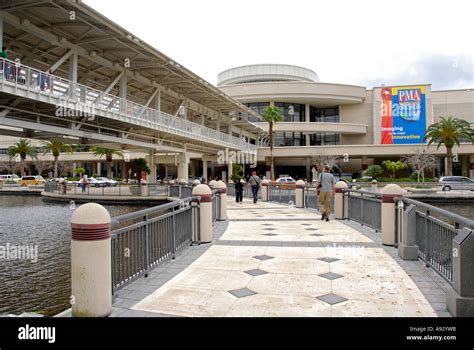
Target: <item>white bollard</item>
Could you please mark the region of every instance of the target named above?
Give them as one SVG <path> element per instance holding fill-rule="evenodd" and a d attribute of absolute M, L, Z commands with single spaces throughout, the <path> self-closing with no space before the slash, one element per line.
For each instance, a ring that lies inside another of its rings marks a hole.
<path fill-rule="evenodd" d="M 396 236 L 395 207 L 395 203 L 394 199 L 397 197 L 401 197 L 407 192 L 399 186 L 395 184 L 388 184 L 380 191 L 382 195 L 381 223 L 382 232 L 381 235 L 383 245 L 392 246 L 396 245 Z"/>
<path fill-rule="evenodd" d="M 109 214 L 103 206 L 95 203 L 87 203 L 75 210 L 70 221 L 72 230 L 71 251 L 71 271 L 72 293 L 71 300 L 73 317 L 106 317 L 112 312 L 112 286 L 111 263 L 111 246 L 110 229 L 111 219 Z"/>
<path fill-rule="evenodd" d="M 334 208 L 335 218 L 338 219 L 344 219 L 345 215 L 344 204 L 344 195 L 343 190 L 347 189 L 348 187 L 347 183 L 343 181 L 338 181 L 335 186 L 334 203 Z"/>
<path fill-rule="evenodd" d="M 193 188 L 192 197 L 197 196 L 201 197 L 200 202 L 199 218 L 200 226 L 200 243 L 208 243 L 212 242 L 213 231 L 212 226 L 212 193 L 210 188 L 207 185 L 201 184 Z"/>
<path fill-rule="evenodd" d="M 221 221 L 225 221 L 227 218 L 227 188 L 226 184 L 222 181 L 218 181 L 215 187 L 219 192 L 220 200 L 220 209 L 218 212 L 217 220 Z"/>
<path fill-rule="evenodd" d="M 264 179 L 261 184 L 261 192 L 262 202 L 268 202 L 269 200 L 269 186 L 270 182 L 268 179 Z"/>
<path fill-rule="evenodd" d="M 196 179 L 194 180 L 193 181 L 192 186 L 195 187 L 196 187 L 196 186 L 201 184 L 201 181 L 197 179 Z"/>
<path fill-rule="evenodd" d="M 208 185 L 210 185 L 208 186 L 212 189 L 210 190 L 214 190 L 217 183 L 217 181 L 215 180 L 211 180 Z"/>
<path fill-rule="evenodd" d="M 298 180 L 295 185 L 295 202 L 296 208 L 304 208 L 304 196 L 305 182 L 301 180 Z"/>

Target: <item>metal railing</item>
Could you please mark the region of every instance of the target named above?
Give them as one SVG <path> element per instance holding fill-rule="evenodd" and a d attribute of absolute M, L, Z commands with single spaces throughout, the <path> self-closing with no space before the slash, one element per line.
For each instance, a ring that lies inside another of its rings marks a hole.
<path fill-rule="evenodd" d="M 292 184 L 286 184 L 282 185 L 278 184 L 268 184 L 268 195 L 269 201 L 284 204 L 288 204 L 292 203 L 294 205 L 296 200 L 295 195 L 295 191 L 296 185 Z"/>
<path fill-rule="evenodd" d="M 170 197 L 183 198 L 191 197 L 192 195 L 193 186 L 192 185 L 188 185 L 186 184 L 182 185 L 178 184 L 180 185 L 170 185 L 169 188 L 169 195 Z"/>
<path fill-rule="evenodd" d="M 345 211 L 345 217 L 350 220 L 352 220 L 376 230 L 377 232 L 381 231 L 381 211 L 382 201 L 380 193 L 358 190 L 343 190 L 343 207 Z"/>
<path fill-rule="evenodd" d="M 144 185 L 119 183 L 113 186 L 108 186 L 88 184 L 83 188 L 80 184 L 70 183 L 63 184 L 58 182 L 54 182 L 46 181 L 44 187 L 44 192 L 49 193 L 53 193 L 61 195 L 86 196 L 141 196 L 146 187 L 147 196 L 170 196 L 170 186 L 166 184 L 156 183 L 151 183 Z M 192 196 L 190 194 L 185 197 Z"/>
<path fill-rule="evenodd" d="M 76 110 L 86 116 L 100 114 L 107 117 L 125 122 L 163 131 L 172 134 L 230 147 L 234 147 L 244 150 L 255 151 L 256 147 L 245 140 L 193 122 L 160 111 L 101 91 L 30 67 L 4 58 L 0 58 L 0 78 L 3 92 L 6 86 L 13 89 L 13 93 L 19 94 L 19 91 L 26 92 L 29 98 L 50 102 L 60 106 L 62 101 L 64 108 Z"/>
<path fill-rule="evenodd" d="M 128 284 L 139 277 L 145 275 L 153 268 L 163 262 L 174 258 L 176 254 L 195 241 L 199 241 L 200 236 L 199 229 L 199 202 L 193 202 L 194 196 L 155 207 L 115 217 L 112 220 L 111 244 L 112 262 L 112 286 L 114 291 Z"/>
<path fill-rule="evenodd" d="M 456 235 L 460 233 L 463 227 L 474 228 L 474 221 L 456 214 L 422 202 L 407 198 L 402 198 L 397 200 L 406 204 L 415 206 L 416 238 L 416 244 L 418 248 L 418 257 L 430 267 L 450 283 L 454 282 L 452 274 L 453 268 L 452 262 L 453 250 L 452 242 Z M 400 231 L 400 224 L 398 221 L 398 227 L 397 231 Z"/>

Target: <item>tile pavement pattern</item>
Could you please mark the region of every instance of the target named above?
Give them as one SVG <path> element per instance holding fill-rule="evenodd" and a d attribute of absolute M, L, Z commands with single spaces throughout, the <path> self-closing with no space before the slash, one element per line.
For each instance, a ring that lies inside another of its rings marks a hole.
<path fill-rule="evenodd" d="M 216 222 L 214 233 L 214 244 L 190 247 L 175 259 L 151 271 L 148 278 L 142 278 L 118 291 L 114 297 L 114 310 L 112 316 L 160 317 L 179 316 L 183 317 L 204 316 L 214 317 L 227 316 L 256 317 L 328 317 L 332 316 L 405 317 L 449 316 L 445 307 L 445 289 L 449 287 L 444 281 L 420 262 L 406 262 L 398 258 L 396 249 L 381 246 L 379 234 L 355 224 L 336 221 L 321 222 L 317 211 L 290 208 L 273 203 L 252 203 L 244 199 L 244 206 L 237 207 L 229 197 L 228 208 L 229 222 Z M 265 229 L 273 225 L 272 237 Z M 256 212 L 265 218 L 256 218 Z"/>

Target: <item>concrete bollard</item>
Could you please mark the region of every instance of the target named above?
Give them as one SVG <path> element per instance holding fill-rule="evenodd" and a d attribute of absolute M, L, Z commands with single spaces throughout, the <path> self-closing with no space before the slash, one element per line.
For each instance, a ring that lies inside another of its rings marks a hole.
<path fill-rule="evenodd" d="M 376 181 L 375 179 L 371 181 L 371 192 L 378 192 L 378 184 L 377 179 Z"/>
<path fill-rule="evenodd" d="M 194 180 L 193 181 L 192 186 L 195 187 L 196 187 L 196 186 L 201 184 L 201 181 L 196 179 Z"/>
<path fill-rule="evenodd" d="M 111 219 L 109 214 L 103 206 L 95 203 L 87 203 L 75 210 L 70 221 L 72 230 L 71 251 L 72 312 L 72 317 L 106 317 L 112 312 L 112 286 L 111 263 L 111 246 L 110 229 Z"/>
<path fill-rule="evenodd" d="M 404 206 L 403 202 L 399 202 L 399 206 L 402 206 L 401 209 L 403 212 L 401 228 L 399 232 L 399 238 L 398 253 L 399 257 L 405 260 L 418 260 L 418 247 L 416 244 L 416 233 L 417 229 L 416 222 L 416 205 L 410 205 L 404 210 L 403 210 Z"/>
<path fill-rule="evenodd" d="M 353 179 L 352 182 L 351 186 L 351 190 L 357 190 L 357 183 L 356 179 Z"/>
<path fill-rule="evenodd" d="M 192 196 L 198 196 L 202 198 L 199 200 L 200 206 L 199 214 L 200 236 L 200 243 L 208 243 L 212 242 L 213 229 L 212 228 L 212 191 L 207 185 L 201 184 L 193 188 Z"/>
<path fill-rule="evenodd" d="M 212 189 L 210 190 L 213 190 L 217 187 L 215 187 L 217 183 L 217 181 L 215 180 L 211 180 L 208 185 L 210 185 L 208 186 Z"/>
<path fill-rule="evenodd" d="M 218 181 L 215 187 L 219 192 L 219 198 L 220 196 L 219 202 L 220 208 L 218 211 L 217 221 L 225 221 L 227 218 L 227 188 L 226 184 L 222 181 Z"/>
<path fill-rule="evenodd" d="M 269 200 L 269 190 L 270 190 L 269 186 L 270 182 L 268 179 L 264 179 L 261 184 L 261 196 L 262 202 L 268 202 Z"/>
<path fill-rule="evenodd" d="M 395 204 L 394 198 L 401 197 L 407 192 L 399 186 L 395 184 L 388 184 L 380 191 L 382 195 L 381 223 L 382 233 L 382 245 L 393 246 L 397 243 L 396 239 Z"/>
<path fill-rule="evenodd" d="M 296 208 L 304 208 L 304 196 L 305 182 L 301 180 L 297 180 L 295 186 L 295 204 Z"/>
<path fill-rule="evenodd" d="M 338 219 L 344 219 L 345 217 L 344 202 L 344 197 L 343 190 L 347 189 L 348 187 L 347 183 L 343 181 L 340 181 L 336 183 L 335 187 L 334 202 L 334 206 L 335 218 Z"/>

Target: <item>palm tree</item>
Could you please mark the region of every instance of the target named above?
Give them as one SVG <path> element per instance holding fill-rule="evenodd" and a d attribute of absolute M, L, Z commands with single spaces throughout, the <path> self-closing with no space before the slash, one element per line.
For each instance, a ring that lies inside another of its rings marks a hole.
<path fill-rule="evenodd" d="M 145 173 L 150 174 L 151 171 L 147 164 L 147 163 L 146 159 L 142 158 L 137 158 L 139 159 L 135 159 L 134 164 L 135 162 L 135 169 L 137 173 L 137 178 L 139 186 L 141 184 L 142 176 L 142 172 L 147 172 Z"/>
<path fill-rule="evenodd" d="M 100 157 L 98 158 L 105 156 L 106 160 L 107 172 L 107 176 L 108 178 L 112 178 L 112 170 L 111 172 L 113 157 L 115 155 L 121 157 L 123 160 L 124 156 L 124 155 L 122 151 L 108 148 L 96 147 L 95 146 L 92 150 L 94 157 Z"/>
<path fill-rule="evenodd" d="M 44 154 L 51 152 L 53 154 L 54 160 L 54 178 L 58 178 L 58 171 L 59 157 L 60 153 L 65 152 L 72 154 L 74 150 L 73 146 L 64 143 L 59 139 L 51 139 L 53 140 L 44 141 L 41 146 L 45 148 L 45 150 Z"/>
<path fill-rule="evenodd" d="M 447 166 L 446 173 L 447 176 L 452 176 L 453 160 L 453 154 L 452 150 L 455 145 L 460 146 L 460 143 L 466 140 L 470 142 L 474 142 L 474 130 L 466 120 L 461 119 L 454 117 L 441 117 L 440 121 L 434 124 L 430 125 L 426 131 L 423 141 L 428 141 L 428 146 L 434 143 L 438 144 L 436 145 L 438 150 L 442 144 L 446 147 Z"/>
<path fill-rule="evenodd" d="M 281 109 L 279 107 L 271 106 L 267 106 L 263 112 L 262 117 L 264 121 L 268 122 L 269 126 L 269 143 L 270 149 L 271 167 L 270 178 L 274 180 L 274 167 L 273 146 L 274 142 L 273 127 L 274 123 L 282 121 L 283 117 Z"/>
<path fill-rule="evenodd" d="M 396 174 L 400 171 L 408 167 L 407 166 L 405 163 L 404 163 L 400 161 L 393 161 L 387 160 L 382 162 L 382 165 L 386 168 L 390 175 L 391 180 L 392 179 L 396 178 Z"/>
<path fill-rule="evenodd" d="M 8 153 L 9 157 L 13 158 L 20 157 L 20 174 L 22 177 L 25 176 L 25 161 L 28 155 L 31 159 L 36 159 L 38 151 L 27 139 L 20 139 L 16 144 L 8 148 Z"/>

